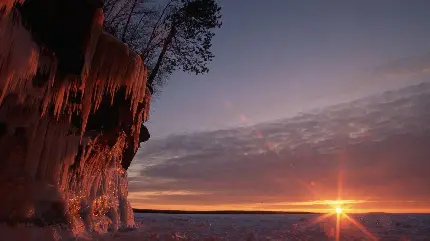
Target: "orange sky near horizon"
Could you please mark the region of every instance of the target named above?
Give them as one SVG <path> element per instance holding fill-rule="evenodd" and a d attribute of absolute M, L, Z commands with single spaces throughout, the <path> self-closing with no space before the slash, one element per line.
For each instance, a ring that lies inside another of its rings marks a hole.
<path fill-rule="evenodd" d="M 430 138 L 426 136 L 421 138 L 402 136 L 404 137 L 388 139 L 376 146 L 371 155 L 354 146 L 331 155 L 312 156 L 312 150 L 302 150 L 300 159 L 295 163 L 301 163 L 302 167 L 298 166 L 291 170 L 284 160 L 291 160 L 274 152 L 272 156 L 264 156 L 267 160 L 260 159 L 224 164 L 220 168 L 213 158 L 219 159 L 219 154 L 207 157 L 211 162 L 206 163 L 209 168 L 200 165 L 196 162 L 185 163 L 188 159 L 172 161 L 170 165 L 151 166 L 156 176 L 150 171 L 147 176 L 143 171 L 140 176 L 129 175 L 131 188 L 129 195 L 129 200 L 134 208 L 172 210 L 201 211 L 230 210 L 297 211 L 325 213 L 333 210 L 333 200 L 342 200 L 341 206 L 351 213 L 383 212 L 392 213 L 430 213 L 430 185 L 427 173 L 429 153 L 425 143 L 430 143 Z M 417 163 L 409 163 L 408 159 L 415 159 Z M 163 178 L 167 175 L 177 179 Z M 257 137 L 267 142 L 266 138 Z"/>
<path fill-rule="evenodd" d="M 192 205 L 180 204 L 176 205 L 156 204 L 146 205 L 134 199 L 132 194 L 129 198 L 133 208 L 140 209 L 171 210 L 194 211 L 258 211 L 305 212 L 326 213 L 333 212 L 336 207 L 340 207 L 347 213 L 366 213 L 373 212 L 396 213 L 430 213 L 430 207 L 428 202 L 424 201 L 375 201 L 353 200 L 346 200 L 337 205 L 335 200 L 324 200 L 300 202 L 288 203 L 265 203 L 233 205 L 224 204 L 212 205 Z M 283 205 L 286 208 L 273 207 L 273 206 Z"/>
<path fill-rule="evenodd" d="M 201 164 L 193 160 L 192 155 L 186 155 L 182 161 L 173 159 L 171 163 L 152 166 L 135 176 L 129 172 L 130 185 L 129 200 L 134 208 L 151 209 L 198 211 L 231 210 L 247 210 L 254 211 L 261 210 L 282 211 L 329 212 L 333 209 L 332 200 L 342 200 L 342 206 L 350 213 L 382 212 L 393 213 L 430 213 L 430 184 L 427 173 L 430 154 L 427 150 L 427 143 L 430 144 L 430 137 L 403 136 L 388 139 L 379 143 L 368 153 L 355 146 L 346 147 L 345 150 L 328 155 L 311 156 L 312 150 L 302 150 L 299 157 L 285 157 L 275 152 L 263 155 L 264 159 L 240 159 L 219 166 L 218 160 L 226 157 L 219 154 L 207 156 L 208 162 Z M 285 160 L 292 161 L 297 164 L 291 168 Z M 407 162 L 414 158 L 415 163 Z M 270 141 L 263 137 L 264 142 Z"/>

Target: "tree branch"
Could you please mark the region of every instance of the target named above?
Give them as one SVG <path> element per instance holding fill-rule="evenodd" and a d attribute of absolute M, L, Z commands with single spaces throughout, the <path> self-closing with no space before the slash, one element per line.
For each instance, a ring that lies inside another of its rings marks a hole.
<path fill-rule="evenodd" d="M 167 49 L 171 43 L 173 38 L 176 33 L 176 27 L 173 25 L 169 33 L 169 34 L 164 43 L 163 48 L 159 56 L 155 66 L 153 70 L 151 71 L 147 84 L 151 92 L 151 95 L 153 92 L 153 87 L 152 87 L 154 80 L 157 75 L 161 65 L 164 57 L 166 53 Z"/>

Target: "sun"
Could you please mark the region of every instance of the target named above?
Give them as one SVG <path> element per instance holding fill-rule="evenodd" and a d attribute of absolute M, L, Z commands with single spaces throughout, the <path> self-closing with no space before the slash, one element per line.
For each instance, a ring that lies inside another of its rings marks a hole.
<path fill-rule="evenodd" d="M 343 213 L 343 209 L 340 207 L 336 207 L 335 210 L 336 213 L 339 214 Z"/>

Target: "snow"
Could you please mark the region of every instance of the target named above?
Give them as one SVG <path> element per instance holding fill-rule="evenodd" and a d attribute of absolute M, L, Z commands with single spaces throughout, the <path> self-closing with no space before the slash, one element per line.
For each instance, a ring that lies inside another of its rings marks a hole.
<path fill-rule="evenodd" d="M 54 226 L 40 227 L 21 224 L 13 227 L 0 223 L 0 232 L 5 240 L 35 241 L 42 240 L 52 241 L 63 240 L 75 240 L 79 241 L 94 240 L 104 241 L 127 240 L 206 240 L 247 240 L 251 241 L 258 240 L 335 240 L 334 233 L 336 222 L 332 217 L 314 225 L 308 225 L 311 221 L 316 219 L 319 215 L 178 215 L 156 214 L 137 214 L 136 219 L 140 226 L 135 229 L 126 229 L 108 234 L 86 233 L 74 234 L 64 227 L 58 225 Z M 369 214 L 367 215 L 349 215 L 362 225 L 372 235 L 381 240 L 428 240 L 430 227 L 430 215 L 408 214 Z M 345 219 L 341 219 L 340 240 L 371 240 L 373 239 Z"/>

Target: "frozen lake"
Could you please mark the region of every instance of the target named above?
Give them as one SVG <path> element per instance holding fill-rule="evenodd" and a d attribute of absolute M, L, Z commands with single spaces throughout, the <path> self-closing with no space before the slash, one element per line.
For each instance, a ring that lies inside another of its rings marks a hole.
<path fill-rule="evenodd" d="M 115 239 L 120 240 L 317 240 L 335 240 L 336 218 L 329 218 L 313 225 L 313 221 L 322 215 L 181 215 L 159 214 L 136 214 L 136 222 L 140 225 L 137 230 L 119 233 L 115 234 Z M 430 214 L 378 214 L 356 215 L 349 214 L 349 217 L 353 218 L 357 223 L 362 225 L 362 230 L 345 218 L 340 219 L 340 240 L 375 240 L 400 240 L 405 241 L 430 240 Z"/>
<path fill-rule="evenodd" d="M 336 240 L 336 218 L 327 218 L 320 222 L 314 222 L 322 215 L 209 215 L 135 214 L 138 228 L 119 232 L 100 235 L 92 234 L 83 234 L 78 237 L 71 237 L 66 230 L 54 226 L 42 227 L 32 227 L 20 225 L 12 227 L 4 224 L 0 224 L 1 240 L 37 241 L 42 240 L 65 241 L 85 241 L 89 240 L 110 241 L 119 241 L 146 240 L 150 241 L 179 240 L 201 240 L 205 241 L 226 240 L 236 241 L 241 240 L 247 241 L 260 240 L 313 240 L 317 241 Z M 342 218 L 340 222 L 340 240 L 346 240 L 415 241 L 430 240 L 430 214 L 378 214 L 356 215 L 349 214 L 349 218 L 355 220 L 356 226 L 346 218 Z"/>

